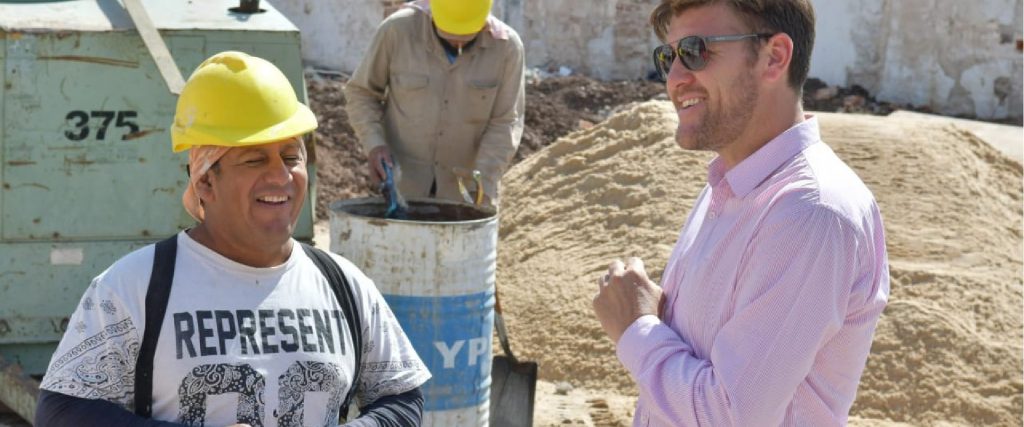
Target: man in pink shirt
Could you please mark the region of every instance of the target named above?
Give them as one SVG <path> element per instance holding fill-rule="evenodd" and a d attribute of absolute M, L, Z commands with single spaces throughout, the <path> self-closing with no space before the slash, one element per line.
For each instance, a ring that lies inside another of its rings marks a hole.
<path fill-rule="evenodd" d="M 801 88 L 807 76 L 814 35 L 814 15 L 809 0 L 663 0 L 650 17 L 662 45 L 653 54 L 678 115 L 677 142 L 682 149 L 715 151 L 718 155 L 708 166 L 708 182 L 690 213 L 658 286 L 649 280 L 641 260 L 613 261 L 592 304 L 603 329 L 616 344 L 617 356 L 636 381 L 640 391 L 634 426 L 824 426 L 845 424 L 869 352 L 873 333 L 889 292 L 888 266 L 881 215 L 873 196 L 859 178 L 820 139 L 817 119 L 801 110 Z"/>

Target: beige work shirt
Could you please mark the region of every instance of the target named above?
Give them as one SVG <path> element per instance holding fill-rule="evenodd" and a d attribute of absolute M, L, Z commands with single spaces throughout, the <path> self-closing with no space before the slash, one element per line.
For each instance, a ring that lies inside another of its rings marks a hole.
<path fill-rule="evenodd" d="M 473 44 L 451 64 L 435 32 L 428 8 L 417 2 L 392 14 L 379 26 L 366 56 L 345 88 L 348 116 L 357 136 L 367 151 L 381 145 L 388 145 L 402 170 L 399 187 L 405 197 L 427 197 L 434 180 L 437 185 L 437 198 L 462 201 L 452 168 L 478 169 L 482 174 L 485 194 L 497 205 L 500 180 L 518 147 L 524 124 L 524 56 L 522 42 L 512 29 L 492 16 Z"/>

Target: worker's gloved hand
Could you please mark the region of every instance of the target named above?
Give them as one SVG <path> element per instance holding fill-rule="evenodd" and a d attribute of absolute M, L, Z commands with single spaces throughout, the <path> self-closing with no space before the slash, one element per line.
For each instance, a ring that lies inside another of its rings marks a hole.
<path fill-rule="evenodd" d="M 392 158 L 391 152 L 388 146 L 384 145 L 373 148 L 367 155 L 371 187 L 377 189 L 385 178 L 385 172 L 382 165 L 382 161 L 386 163 L 393 168 L 394 164 Z"/>

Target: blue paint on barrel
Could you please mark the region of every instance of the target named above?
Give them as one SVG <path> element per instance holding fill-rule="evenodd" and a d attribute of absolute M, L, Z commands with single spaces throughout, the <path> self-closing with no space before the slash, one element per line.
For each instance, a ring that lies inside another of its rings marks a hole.
<path fill-rule="evenodd" d="M 417 352 L 434 377 L 423 386 L 424 400 L 424 409 L 428 411 L 456 409 L 474 407 L 487 401 L 489 396 L 492 353 L 491 341 L 493 324 L 494 293 L 493 288 L 483 292 L 454 296 L 404 296 L 384 294 L 385 298 Z"/>
<path fill-rule="evenodd" d="M 383 200 L 370 198 L 339 201 L 331 204 L 331 250 L 345 255 L 376 283 L 421 359 L 431 371 L 432 379 L 423 385 L 424 407 L 422 423 L 423 427 L 487 427 L 490 416 L 491 350 L 498 219 L 494 209 L 435 199 L 409 199 L 410 215 L 424 220 L 382 219 L 387 207 Z"/>

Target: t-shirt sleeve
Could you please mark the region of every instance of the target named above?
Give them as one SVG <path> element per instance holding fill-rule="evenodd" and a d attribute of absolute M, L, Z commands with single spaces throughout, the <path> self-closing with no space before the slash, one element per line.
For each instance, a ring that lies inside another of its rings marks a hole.
<path fill-rule="evenodd" d="M 419 387 L 432 376 L 416 352 L 384 298 L 371 280 L 361 273 L 353 275 L 360 296 L 360 310 L 363 332 L 363 348 L 362 371 L 357 396 L 362 408 L 382 397 L 400 394 Z"/>
<path fill-rule="evenodd" d="M 100 399 L 114 403 L 131 410 L 134 396 L 134 378 L 136 361 L 141 342 L 139 332 L 129 311 L 120 297 L 104 284 L 102 275 L 91 282 L 71 317 L 66 331 L 51 360 L 40 387 L 46 390 L 85 399 Z"/>

